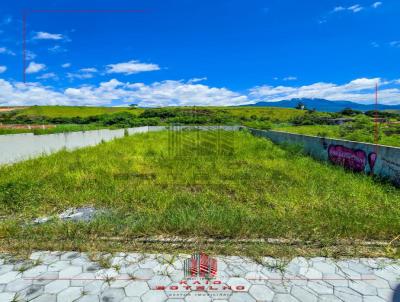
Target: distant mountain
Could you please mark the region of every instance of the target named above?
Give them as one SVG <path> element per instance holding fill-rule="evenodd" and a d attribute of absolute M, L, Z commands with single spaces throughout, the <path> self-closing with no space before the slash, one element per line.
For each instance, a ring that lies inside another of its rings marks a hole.
<path fill-rule="evenodd" d="M 365 111 L 374 110 L 376 105 L 372 104 L 365 105 L 349 101 L 331 101 L 324 99 L 319 99 L 297 98 L 299 99 L 284 100 L 276 102 L 260 102 L 253 104 L 243 106 L 262 107 L 270 107 L 291 108 L 295 108 L 299 102 L 303 103 L 307 109 L 314 109 L 314 108 L 318 111 L 333 112 L 337 112 L 342 110 L 346 108 L 350 108 L 354 110 Z M 388 105 L 378 104 L 378 110 L 400 110 L 400 105 Z"/>

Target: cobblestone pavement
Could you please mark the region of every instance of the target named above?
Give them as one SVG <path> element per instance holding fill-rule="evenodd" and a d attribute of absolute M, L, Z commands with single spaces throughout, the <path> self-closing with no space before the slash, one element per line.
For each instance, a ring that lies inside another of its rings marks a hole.
<path fill-rule="evenodd" d="M 10 301 L 57 302 L 77 301 L 86 302 L 96 301 L 109 302 L 119 301 L 128 302 L 184 301 L 188 302 L 203 301 L 239 301 L 334 301 L 365 302 L 394 301 L 393 295 L 400 282 L 400 263 L 387 259 L 370 259 L 336 260 L 324 258 L 294 258 L 289 262 L 268 258 L 255 261 L 247 258 L 237 257 L 214 257 L 217 261 L 217 273 L 214 277 L 185 276 L 185 272 L 195 272 L 183 264 L 191 256 L 183 255 L 128 254 L 122 253 L 111 255 L 93 255 L 74 252 L 36 252 L 30 255 L 30 259 L 19 259 L 6 255 L 0 255 L 0 302 Z M 199 261 L 200 265 L 210 266 Z"/>

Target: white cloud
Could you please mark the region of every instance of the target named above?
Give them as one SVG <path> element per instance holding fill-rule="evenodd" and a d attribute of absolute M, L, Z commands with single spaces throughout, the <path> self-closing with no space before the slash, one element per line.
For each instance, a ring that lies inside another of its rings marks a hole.
<path fill-rule="evenodd" d="M 53 34 L 45 32 L 37 32 L 35 36 L 34 35 L 34 39 L 41 40 L 61 40 L 63 39 L 63 35 L 61 34 Z"/>
<path fill-rule="evenodd" d="M 371 46 L 375 48 L 379 48 L 380 46 L 380 44 L 374 41 L 372 43 L 371 41 Z"/>
<path fill-rule="evenodd" d="M 108 68 L 107 73 L 122 73 L 128 75 L 143 72 L 153 71 L 160 70 L 160 68 L 157 64 L 147 63 L 142 63 L 136 60 L 131 60 L 131 61 L 123 63 L 111 64 L 107 65 Z"/>
<path fill-rule="evenodd" d="M 71 67 L 71 63 L 65 63 L 60 66 L 63 68 L 67 68 Z"/>
<path fill-rule="evenodd" d="M 400 87 L 396 87 L 394 88 L 388 85 L 398 84 L 394 81 L 385 81 L 379 78 L 360 78 L 341 85 L 321 82 L 298 87 L 282 86 L 260 86 L 250 89 L 249 97 L 255 99 L 263 101 L 269 101 L 273 102 L 285 99 L 300 98 L 321 98 L 334 101 L 341 101 L 345 100 L 358 102 L 361 103 L 373 103 L 375 95 L 374 92 L 375 84 L 378 83 L 380 87 L 379 96 L 379 100 L 381 103 L 392 104 L 400 104 Z"/>
<path fill-rule="evenodd" d="M 58 79 L 58 76 L 54 73 L 46 73 L 44 74 L 35 78 L 39 79 Z"/>
<path fill-rule="evenodd" d="M 26 60 L 32 60 L 36 58 L 37 56 L 34 52 L 27 50 L 25 52 Z"/>
<path fill-rule="evenodd" d="M 68 52 L 66 51 L 68 50 L 63 47 L 59 45 L 55 45 L 52 47 L 48 48 L 48 51 L 52 53 L 59 53 Z"/>
<path fill-rule="evenodd" d="M 122 82 L 115 79 L 95 85 L 85 85 L 77 87 L 70 87 L 63 90 L 58 90 L 50 86 L 45 86 L 39 83 L 31 83 L 9 82 L 0 78 L 0 105 L 31 105 L 35 104 L 42 105 L 46 104 L 53 105 L 109 105 L 114 102 L 128 104 L 133 102 L 143 106 L 185 106 L 194 105 L 217 106 L 236 105 L 267 101 L 273 102 L 285 99 L 298 98 L 323 98 L 334 101 L 341 100 L 347 100 L 365 104 L 374 102 L 374 85 L 379 82 L 379 103 L 384 104 L 400 104 L 400 79 L 390 80 L 383 80 L 379 78 L 361 78 L 342 84 L 320 82 L 302 86 L 270 86 L 266 85 L 255 87 L 244 93 L 235 92 L 226 88 L 213 87 L 191 81 L 168 80 L 149 84 Z"/>
<path fill-rule="evenodd" d="M 30 63 L 26 69 L 26 73 L 29 74 L 36 73 L 46 69 L 46 65 L 44 64 L 37 63 L 33 62 L 30 62 Z"/>
<path fill-rule="evenodd" d="M 5 47 L 0 47 L 0 54 L 6 54 L 15 56 L 15 53 L 14 52 L 10 50 Z"/>
<path fill-rule="evenodd" d="M 376 2 L 372 4 L 373 9 L 374 8 L 377 8 L 381 6 L 383 3 L 381 2 Z"/>
<path fill-rule="evenodd" d="M 0 73 L 4 73 L 7 69 L 7 67 L 5 66 L 0 65 Z"/>
<path fill-rule="evenodd" d="M 396 47 L 400 48 L 400 41 L 393 41 L 388 44 L 392 47 Z"/>
<path fill-rule="evenodd" d="M 66 77 L 67 76 L 70 79 L 86 79 L 93 78 L 93 74 L 91 73 L 67 73 Z"/>
<path fill-rule="evenodd" d="M 360 5 L 361 4 L 356 4 L 349 7 L 338 6 L 333 9 L 332 12 L 335 13 L 347 11 L 351 11 L 351 12 L 355 13 L 359 12 L 365 8 Z"/>
<path fill-rule="evenodd" d="M 361 5 L 357 4 L 349 7 L 348 6 L 348 10 L 352 11 L 352 12 L 356 13 L 364 9 L 363 8 Z"/>
<path fill-rule="evenodd" d="M 83 68 L 79 70 L 81 72 L 94 73 L 99 71 L 95 68 Z"/>
<path fill-rule="evenodd" d="M 296 81 L 297 79 L 297 77 L 293 76 L 289 76 L 282 79 L 285 81 Z"/>
<path fill-rule="evenodd" d="M 338 6 L 334 8 L 333 11 L 334 12 L 338 12 L 346 10 L 346 8 L 341 6 Z"/>

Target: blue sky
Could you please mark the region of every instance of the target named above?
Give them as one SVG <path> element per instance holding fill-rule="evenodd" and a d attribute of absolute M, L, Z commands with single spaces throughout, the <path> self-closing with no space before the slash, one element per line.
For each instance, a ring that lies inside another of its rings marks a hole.
<path fill-rule="evenodd" d="M 134 102 L 144 106 L 188 105 L 235 105 L 260 101 L 275 101 L 296 97 L 318 97 L 334 100 L 350 100 L 362 103 L 373 103 L 373 88 L 376 82 L 380 84 L 380 103 L 400 104 L 400 2 L 396 0 L 369 1 L 355 0 L 297 1 L 293 0 L 205 1 L 153 1 L 99 0 L 87 2 L 73 0 L 10 1 L 0 4 L 0 105 L 64 104 L 75 105 L 122 105 Z M 26 83 L 23 83 L 22 10 L 27 10 L 26 37 Z M 46 12 L 41 10 L 88 10 L 115 10 L 136 9 L 142 12 Z"/>

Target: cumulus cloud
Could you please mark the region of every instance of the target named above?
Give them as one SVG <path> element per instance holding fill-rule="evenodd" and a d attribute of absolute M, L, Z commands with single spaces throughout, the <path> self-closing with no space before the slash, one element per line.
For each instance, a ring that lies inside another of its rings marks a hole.
<path fill-rule="evenodd" d="M 61 40 L 63 39 L 63 35 L 61 34 L 54 34 L 46 32 L 43 32 L 39 31 L 41 32 L 36 32 L 34 39 L 39 40 Z"/>
<path fill-rule="evenodd" d="M 7 69 L 7 67 L 6 66 L 0 65 L 0 74 L 5 72 Z"/>
<path fill-rule="evenodd" d="M 275 102 L 283 99 L 302 98 L 321 98 L 333 101 L 344 101 L 342 100 L 352 101 L 360 103 L 373 103 L 375 95 L 374 92 L 375 84 L 378 83 L 381 87 L 379 94 L 380 103 L 393 104 L 400 104 L 400 91 L 399 87 L 391 87 L 396 84 L 396 80 L 390 81 L 385 81 L 379 78 L 360 78 L 341 85 L 321 82 L 298 87 L 284 86 L 269 86 L 267 85 L 255 87 L 250 90 L 249 97 L 256 100 Z"/>
<path fill-rule="evenodd" d="M 14 52 L 10 50 L 5 47 L 0 47 L 0 54 L 4 54 L 11 55 L 15 56 L 15 53 Z"/>
<path fill-rule="evenodd" d="M 157 64 L 147 63 L 142 63 L 136 60 L 131 60 L 131 61 L 123 63 L 111 64 L 107 65 L 108 69 L 107 68 L 107 73 L 120 73 L 128 75 L 143 72 L 153 71 L 160 70 L 160 68 Z"/>
<path fill-rule="evenodd" d="M 71 67 L 71 63 L 65 63 L 60 66 L 63 68 L 67 68 Z"/>
<path fill-rule="evenodd" d="M 26 69 L 26 73 L 29 74 L 36 73 L 46 69 L 46 65 L 44 64 L 36 63 L 32 61 L 28 66 Z"/>
<path fill-rule="evenodd" d="M 374 88 L 376 83 L 380 84 L 379 102 L 383 104 L 400 104 L 400 79 L 390 80 L 385 80 L 378 78 L 359 78 L 343 84 L 339 84 L 320 82 L 302 86 L 272 86 L 266 85 L 254 87 L 243 93 L 236 92 L 224 87 L 213 87 L 190 80 L 186 81 L 168 80 L 149 84 L 124 82 L 114 79 L 94 85 L 86 85 L 58 90 L 50 86 L 45 86 L 39 83 L 28 83 L 10 82 L 0 79 L 0 105 L 47 105 L 109 105 L 113 103 L 128 104 L 133 102 L 145 107 L 168 106 L 188 106 L 192 105 L 217 106 L 239 105 L 265 101 L 273 102 L 293 98 L 322 98 L 334 101 L 341 100 L 347 100 L 365 104 L 374 102 Z"/>
<path fill-rule="evenodd" d="M 59 53 L 68 52 L 66 51 L 68 50 L 63 47 L 59 45 L 55 45 L 52 47 L 48 48 L 48 51 L 51 53 Z"/>

